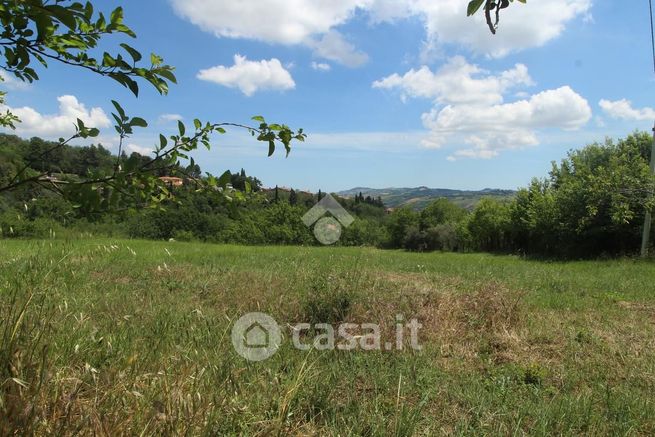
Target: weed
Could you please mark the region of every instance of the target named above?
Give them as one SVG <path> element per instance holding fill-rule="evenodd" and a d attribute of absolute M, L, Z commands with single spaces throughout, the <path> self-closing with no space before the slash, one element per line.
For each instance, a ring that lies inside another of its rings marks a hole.
<path fill-rule="evenodd" d="M 0 239 L 0 435 L 388 435 L 655 435 L 655 349 L 655 272 L 650 263 L 634 263 L 627 260 L 560 263 L 544 263 L 511 257 L 470 254 L 420 254 L 349 248 L 245 247 L 113 240 L 33 241 Z M 297 351 L 286 341 L 275 355 L 262 363 L 247 363 L 232 350 L 229 334 L 234 318 L 255 309 L 270 313 L 281 322 L 339 323 L 343 321 L 381 323 L 384 332 L 394 328 L 396 313 L 417 318 L 423 325 L 418 335 L 423 351 Z M 608 298 L 607 290 L 616 290 L 621 299 Z"/>

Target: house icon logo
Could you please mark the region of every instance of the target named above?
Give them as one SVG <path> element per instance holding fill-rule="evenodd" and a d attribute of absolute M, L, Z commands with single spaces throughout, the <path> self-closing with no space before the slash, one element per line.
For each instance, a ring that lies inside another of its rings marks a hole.
<path fill-rule="evenodd" d="M 329 193 L 311 209 L 302 217 L 303 223 L 309 227 L 314 226 L 313 232 L 317 240 L 324 245 L 331 245 L 335 243 L 341 238 L 342 226 L 347 227 L 353 223 L 354 219 Z"/>
<path fill-rule="evenodd" d="M 246 314 L 237 320 L 233 326 L 231 336 L 233 347 L 238 354 L 250 361 L 262 361 L 272 356 L 277 350 L 281 344 L 282 336 L 281 331 L 276 321 L 268 315 L 263 313 L 254 312 Z"/>

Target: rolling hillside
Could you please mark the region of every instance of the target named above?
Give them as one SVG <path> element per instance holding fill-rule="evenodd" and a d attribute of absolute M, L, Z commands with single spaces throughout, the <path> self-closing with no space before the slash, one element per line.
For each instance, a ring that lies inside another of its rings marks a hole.
<path fill-rule="evenodd" d="M 422 187 L 412 188 L 393 188 L 375 189 L 364 187 L 358 187 L 336 193 L 341 196 L 346 197 L 353 197 L 361 192 L 364 196 L 381 197 L 385 205 L 389 207 L 395 208 L 403 206 L 409 206 L 415 209 L 422 209 L 432 201 L 438 198 L 447 198 L 453 202 L 465 208 L 470 209 L 483 197 L 492 197 L 504 199 L 511 198 L 516 192 L 512 190 L 492 189 L 487 188 L 479 191 L 472 191 Z"/>

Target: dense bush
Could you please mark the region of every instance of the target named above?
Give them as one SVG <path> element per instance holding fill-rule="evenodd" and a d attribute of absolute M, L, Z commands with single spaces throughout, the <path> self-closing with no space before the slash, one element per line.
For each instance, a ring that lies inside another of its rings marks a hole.
<path fill-rule="evenodd" d="M 548 179 L 542 181 L 534 180 L 529 188 L 521 190 L 509 208 L 509 225 L 505 234 L 510 236 L 509 248 L 528 253 L 568 257 L 581 257 L 635 253 L 639 247 L 645 209 L 653 207 L 653 179 L 649 169 L 650 151 L 652 139 L 648 134 L 638 133 L 616 143 L 608 140 L 603 144 L 593 144 L 572 152 L 558 165 L 554 163 Z"/>
<path fill-rule="evenodd" d="M 0 237 L 5 238 L 55 238 L 63 229 L 56 221 L 45 218 L 40 218 L 32 220 L 29 219 L 19 212 L 7 212 L 0 215 Z"/>
<path fill-rule="evenodd" d="M 418 212 L 405 208 L 394 211 L 390 218 L 388 225 L 388 247 L 400 247 L 415 251 L 432 251 L 437 250 L 446 251 L 463 250 L 465 239 L 459 230 L 467 217 L 467 211 L 446 199 L 436 199 L 423 210 Z"/>
<path fill-rule="evenodd" d="M 510 249 L 509 238 L 508 234 L 511 228 L 509 217 L 509 205 L 490 198 L 483 198 L 477 205 L 468 218 L 466 226 L 467 226 L 469 239 L 469 245 L 476 250 L 489 251 L 502 251 Z"/>
<path fill-rule="evenodd" d="M 388 216 L 381 201 L 359 194 L 354 198 L 337 200 L 356 218 L 353 224 L 343 229 L 338 245 L 359 246 L 364 245 L 420 251 L 477 251 L 506 252 L 555 257 L 583 257 L 634 253 L 638 250 L 645 209 L 654 207 L 653 180 L 649 167 L 651 137 L 645 133 L 636 133 L 623 140 L 590 145 L 570 152 L 560 163 L 554 163 L 548 179 L 534 179 L 528 187 L 519 190 L 512 200 L 505 201 L 483 198 L 472 211 L 467 211 L 445 199 L 437 199 L 420 212 L 401 207 Z M 87 217 L 55 195 L 39 187 L 25 187 L 0 195 L 0 232 L 3 237 L 47 237 L 67 229 L 78 234 L 124 236 L 147 239 L 171 239 L 243 244 L 309 245 L 318 243 L 301 218 L 318 200 L 321 195 L 291 190 L 261 188 L 261 181 L 241 171 L 231 176 L 235 189 L 257 191 L 241 197 L 246 200 L 231 200 L 213 190 L 196 191 L 194 187 L 185 186 L 174 189 L 175 197 L 161 204 L 163 208 Z M 39 171 L 84 172 L 90 169 L 111 169 L 111 154 L 99 145 L 84 148 L 66 147 L 57 155 L 31 163 Z M 13 136 L 0 135 L 0 180 L 6 180 L 27 161 L 30 155 L 43 153 L 50 144 L 37 138 L 25 141 Z M 201 171 L 197 164 L 191 171 L 199 177 Z"/>

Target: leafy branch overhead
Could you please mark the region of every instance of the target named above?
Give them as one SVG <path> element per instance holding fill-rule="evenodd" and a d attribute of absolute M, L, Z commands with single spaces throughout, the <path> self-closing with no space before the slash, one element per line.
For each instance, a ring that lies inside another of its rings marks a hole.
<path fill-rule="evenodd" d="M 119 44 L 125 53 L 111 54 L 105 51 L 96 55 L 92 53 L 104 36 L 115 34 L 122 34 L 136 39 L 136 34 L 123 21 L 123 9 L 119 7 L 113 10 L 107 18 L 103 13 L 96 14 L 91 2 L 82 3 L 57 0 L 53 2 L 39 0 L 21 1 L 3 1 L 0 5 L 0 19 L 2 23 L 2 32 L 0 32 L 0 45 L 4 50 L 4 65 L 0 65 L 4 69 L 24 81 L 32 82 L 40 79 L 33 65 L 35 60 L 44 67 L 48 67 L 48 61 L 56 61 L 72 66 L 79 67 L 112 79 L 130 89 L 137 97 L 139 92 L 138 79 L 144 79 L 155 87 L 160 94 L 167 94 L 170 83 L 177 83 L 173 72 L 174 68 L 163 63 L 163 59 L 154 53 L 150 55 L 150 66 L 144 66 L 139 64 L 143 57 L 141 53 L 126 43 Z"/>
<path fill-rule="evenodd" d="M 149 83 L 161 94 L 167 94 L 171 83 L 176 83 L 173 67 L 165 64 L 160 56 L 151 53 L 148 65 L 142 65 L 143 55 L 135 48 L 125 43 L 119 43 L 121 53 L 113 54 L 106 51 L 95 53 L 100 43 L 109 35 L 123 35 L 136 39 L 136 35 L 123 21 L 123 9 L 118 7 L 107 16 L 101 12 L 97 14 L 91 2 L 82 3 L 65 0 L 5 0 L 0 3 L 0 45 L 2 49 L 0 67 L 22 81 L 31 82 L 40 79 L 35 65 L 47 68 L 50 62 L 58 62 L 110 78 L 129 89 L 135 96 L 139 96 L 139 80 Z M 6 184 L 0 186 L 0 192 L 10 191 L 27 184 L 37 185 L 57 193 L 71 201 L 84 213 L 157 205 L 161 200 L 170 196 L 167 186 L 156 176 L 163 171 L 182 171 L 181 160 L 193 161 L 189 153 L 201 146 L 210 148 L 212 134 L 223 134 L 229 126 L 246 129 L 258 140 L 267 143 L 269 157 L 274 153 L 277 143 L 281 143 L 289 155 L 292 141 L 303 141 L 306 137 L 302 129 L 295 131 L 282 124 L 268 124 L 262 116 L 252 117 L 259 125 L 251 126 L 234 123 L 213 123 L 194 120 L 193 131 L 188 134 L 182 121 L 178 123 L 178 132 L 167 137 L 161 134 L 153 158 L 145 162 L 137 157 L 127 158 L 123 152 L 123 141 L 133 134 L 134 129 L 148 127 L 147 121 L 139 117 L 129 117 L 118 102 L 113 101 L 115 129 L 119 136 L 119 151 L 113 171 L 107 174 L 99 170 L 92 170 L 83 178 L 64 175 L 54 178 L 48 174 L 33 171 L 30 167 L 31 161 L 16 171 Z M 73 140 L 97 137 L 100 133 L 97 128 L 87 126 L 78 118 L 73 136 L 60 141 L 49 153 L 68 144 Z M 194 182 L 219 188 L 226 188 L 230 178 L 228 171 L 220 177 L 193 178 Z M 21 121 L 8 111 L 0 116 L 0 126 L 12 128 Z M 0 93 L 0 105 L 4 100 L 4 93 Z M 44 156 L 33 156 L 35 162 Z"/>
<path fill-rule="evenodd" d="M 47 174 L 30 171 L 31 162 L 40 160 L 44 156 L 35 156 L 5 185 L 0 187 L 0 193 L 31 183 L 58 194 L 69 200 L 85 215 L 107 211 L 118 211 L 134 207 L 155 206 L 172 195 L 167 185 L 156 176 L 164 171 L 171 174 L 188 178 L 199 188 L 226 190 L 229 186 L 231 173 L 227 171 L 218 178 L 208 173 L 204 179 L 188 175 L 180 164 L 181 160 L 189 161 L 192 168 L 196 165 L 189 153 L 201 147 L 211 150 L 211 134 L 225 134 L 228 127 L 244 128 L 260 141 L 266 142 L 269 146 L 269 157 L 274 153 L 276 141 L 281 143 L 289 154 L 292 140 L 303 141 L 307 138 L 302 129 L 293 131 L 285 125 L 269 124 L 260 115 L 252 118 L 260 123 L 258 127 L 231 123 L 203 123 L 196 118 L 193 123 L 193 130 L 189 133 L 185 124 L 178 120 L 177 132 L 169 136 L 159 135 L 159 142 L 155 149 L 153 158 L 143 162 L 139 155 L 125 156 L 122 150 L 123 140 L 132 135 L 135 127 L 147 127 L 147 122 L 142 118 L 128 116 L 118 102 L 112 101 L 116 111 L 112 115 L 116 122 L 115 128 L 120 138 L 117 162 L 112 172 L 90 169 L 85 178 L 72 175 L 54 179 Z M 44 153 L 49 154 L 78 138 L 90 138 L 99 135 L 98 129 L 85 126 L 84 122 L 78 119 L 75 134 L 67 139 L 61 139 L 55 146 Z"/>
<path fill-rule="evenodd" d="M 471 0 L 468 5 L 467 12 L 467 16 L 473 16 L 484 4 L 484 11 L 487 24 L 492 34 L 496 34 L 500 19 L 500 11 L 508 7 L 515 0 Z M 516 0 L 525 4 L 528 0 Z"/>
<path fill-rule="evenodd" d="M 2 26 L 0 33 L 0 67 L 20 80 L 30 82 L 38 80 L 37 65 L 47 69 L 49 62 L 56 62 L 86 70 L 118 82 L 139 97 L 139 82 L 146 81 L 161 94 L 167 94 L 171 83 L 177 83 L 173 67 L 165 64 L 160 56 L 151 54 L 147 63 L 140 51 L 125 43 L 119 43 L 119 53 L 98 50 L 100 43 L 105 43 L 106 37 L 116 35 L 136 38 L 136 34 L 124 23 L 123 10 L 120 6 L 107 15 L 97 12 L 90 0 L 84 3 L 67 0 L 3 0 L 0 4 L 0 19 Z M 106 174 L 92 170 L 85 178 L 61 176 L 58 180 L 31 170 L 28 162 L 25 168 L 18 169 L 8 183 L 0 187 L 0 192 L 12 190 L 22 185 L 35 184 L 54 191 L 72 201 L 82 210 L 89 212 L 137 206 L 155 205 L 169 195 L 167 188 L 156 175 L 158 171 L 174 168 L 181 169 L 180 160 L 189 160 L 194 165 L 189 153 L 201 146 L 210 148 L 210 135 L 225 133 L 226 127 L 246 128 L 256 139 L 267 144 L 269 157 L 275 152 L 277 143 L 282 143 L 288 156 L 292 141 L 303 141 L 306 136 L 302 130 L 295 131 L 283 124 L 268 124 L 262 116 L 253 117 L 259 126 L 250 126 L 234 123 L 203 123 L 199 120 L 194 121 L 193 132 L 187 134 L 185 125 L 179 122 L 177 134 L 168 136 L 160 135 L 154 157 L 146 162 L 126 157 L 122 149 L 124 140 L 132 134 L 134 129 L 148 127 L 147 121 L 139 117 L 128 117 L 118 102 L 112 101 L 116 111 L 113 115 L 120 140 L 117 160 L 112 173 Z M 508 7 L 513 0 L 471 0 L 468 5 L 467 15 L 472 15 L 482 8 L 491 32 L 495 34 L 499 21 L 500 10 Z M 62 138 L 56 147 L 62 147 L 74 140 L 97 137 L 99 129 L 84 125 L 83 120 L 77 120 L 75 133 L 66 140 Z M 195 182 L 225 187 L 230 176 L 225 174 L 217 179 L 211 176 Z M 0 116 L 0 126 L 13 128 L 20 120 L 8 111 Z M 0 103 L 4 102 L 4 94 L 0 92 Z"/>

